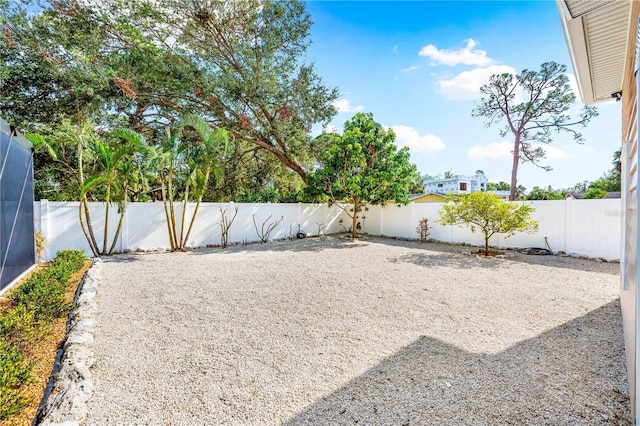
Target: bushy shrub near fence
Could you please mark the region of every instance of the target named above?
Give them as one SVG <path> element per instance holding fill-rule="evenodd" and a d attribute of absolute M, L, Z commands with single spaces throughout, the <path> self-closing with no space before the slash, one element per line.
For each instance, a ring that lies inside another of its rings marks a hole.
<path fill-rule="evenodd" d="M 65 299 L 65 294 L 68 290 L 70 277 L 82 267 L 86 254 L 79 250 L 64 250 L 58 252 L 55 258 L 44 270 L 34 273 L 28 280 L 13 291 L 9 296 L 14 305 L 0 317 L 0 420 L 6 419 L 18 413 L 28 402 L 22 391 L 23 385 L 29 382 L 33 364 L 25 358 L 23 351 L 44 337 L 53 320 L 64 315 L 71 306 Z"/>
<path fill-rule="evenodd" d="M 19 392 L 19 388 L 30 379 L 32 370 L 32 364 L 27 361 L 21 351 L 9 343 L 0 339 L 0 420 L 6 419 L 18 413 L 28 402 Z"/>

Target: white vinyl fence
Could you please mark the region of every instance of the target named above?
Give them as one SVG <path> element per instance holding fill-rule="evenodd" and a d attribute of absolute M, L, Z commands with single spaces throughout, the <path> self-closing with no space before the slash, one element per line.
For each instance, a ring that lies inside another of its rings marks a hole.
<path fill-rule="evenodd" d="M 504 235 L 496 234 L 490 240 L 490 245 L 502 248 L 523 248 L 534 247 L 545 248 L 545 236 L 553 252 L 563 251 L 568 254 L 616 260 L 620 259 L 621 241 L 621 199 L 599 199 L 590 200 L 527 201 L 536 209 L 531 215 L 538 223 L 538 232 L 534 234 L 518 233 L 505 239 Z M 429 218 L 430 237 L 439 241 L 454 243 L 467 243 L 477 245 L 484 245 L 484 235 L 478 231 L 474 234 L 466 227 L 440 225 L 436 222 L 441 203 L 412 203 L 405 207 L 388 206 L 384 208 L 373 206 L 366 212 L 362 231 L 372 235 L 380 235 L 413 239 L 417 238 L 416 226 L 421 218 Z"/>
<path fill-rule="evenodd" d="M 507 239 L 502 235 L 496 235 L 489 240 L 491 245 L 504 248 L 545 247 L 545 236 L 553 252 L 563 251 L 568 254 L 610 259 L 620 259 L 621 203 L 619 199 L 600 200 L 569 200 L 528 202 L 537 209 L 532 216 L 539 222 L 539 231 L 532 235 L 519 233 Z M 344 232 L 351 224 L 351 220 L 337 206 L 329 207 L 325 204 L 288 204 L 202 203 L 187 245 L 193 247 L 219 245 L 221 241 L 220 208 L 226 209 L 228 218 L 238 206 L 238 214 L 229 232 L 229 244 L 260 241 L 253 223 L 253 215 L 260 230 L 264 221 L 268 223 L 284 218 L 270 235 L 270 239 L 295 238 L 299 229 L 311 236 Z M 407 206 L 369 206 L 361 221 L 362 233 L 417 240 L 416 226 L 421 218 L 426 217 L 432 227 L 430 236 L 437 241 L 480 245 L 484 243 L 482 235 L 457 226 L 443 226 L 436 223 L 441 203 L 412 203 Z M 46 240 L 45 260 L 53 257 L 58 250 L 68 248 L 84 249 L 90 255 L 90 250 L 78 222 L 78 202 L 50 202 L 44 200 L 34 203 L 35 229 L 43 230 Z M 163 203 L 129 203 L 115 251 L 149 250 L 170 248 Z M 101 246 L 104 227 L 104 203 L 90 203 L 91 218 L 96 238 Z M 110 210 L 109 245 L 114 235 L 118 219 L 117 209 L 113 206 Z M 181 213 L 180 206 L 176 204 L 178 227 Z M 192 212 L 196 204 L 190 204 L 187 208 Z"/>

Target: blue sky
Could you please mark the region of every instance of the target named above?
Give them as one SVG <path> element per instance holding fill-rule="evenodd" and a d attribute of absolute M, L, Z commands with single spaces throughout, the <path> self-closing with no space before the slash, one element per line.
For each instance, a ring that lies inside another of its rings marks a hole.
<path fill-rule="evenodd" d="M 340 111 L 331 124 L 341 133 L 344 122 L 359 111 L 372 112 L 376 121 L 395 130 L 398 146 L 408 146 L 421 174 L 435 175 L 450 170 L 457 174 L 471 174 L 482 168 L 490 181 L 510 181 L 512 138 L 500 136 L 498 127 L 486 128 L 481 119 L 471 117 L 471 111 L 480 98 L 478 88 L 491 74 L 536 69 L 544 62 L 552 60 L 567 65 L 570 78 L 575 80 L 555 1 L 480 1 L 464 2 L 406 1 L 309 1 L 306 6 L 313 22 L 309 60 L 314 61 L 318 71 L 326 83 L 339 88 L 340 96 L 335 105 Z M 599 114 L 583 132 L 585 143 L 579 146 L 568 136 L 559 134 L 548 148 L 545 164 L 554 168 L 549 173 L 528 163 L 520 165 L 518 181 L 529 189 L 535 186 L 568 187 L 584 180 L 594 180 L 610 169 L 613 153 L 620 145 L 620 103 L 610 102 L 597 105 Z M 579 99 L 572 111 L 579 111 L 583 104 Z"/>

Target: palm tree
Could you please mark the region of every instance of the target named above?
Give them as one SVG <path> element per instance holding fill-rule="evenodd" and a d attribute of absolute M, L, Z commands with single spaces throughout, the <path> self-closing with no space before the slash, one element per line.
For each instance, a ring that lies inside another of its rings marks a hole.
<path fill-rule="evenodd" d="M 145 173 L 148 157 L 147 142 L 143 135 L 128 129 L 116 129 L 111 135 L 125 142 L 117 149 L 117 153 L 123 153 L 120 157 L 120 162 L 116 164 L 115 183 L 119 184 L 120 196 L 117 201 L 120 216 L 115 235 L 110 248 L 108 254 L 112 254 L 121 230 L 125 212 L 129 198 L 129 192 L 132 188 L 139 192 L 141 188 L 148 187 L 147 175 Z"/>
<path fill-rule="evenodd" d="M 105 204 L 105 215 L 102 248 L 99 252 L 100 255 L 108 255 L 112 254 L 121 230 L 123 220 L 126 209 L 131 181 L 137 173 L 139 160 L 137 156 L 143 152 L 146 146 L 146 142 L 143 136 L 133 131 L 126 129 L 117 129 L 110 134 L 119 142 L 109 143 L 97 138 L 90 140 L 89 149 L 93 154 L 100 171 L 86 180 L 81 188 L 81 194 L 85 199 L 88 192 L 100 189 L 104 191 L 103 200 Z M 115 235 L 108 251 L 109 212 L 112 202 L 118 205 L 120 217 Z"/>
<path fill-rule="evenodd" d="M 220 128 L 213 130 L 205 120 L 198 116 L 194 115 L 189 115 L 184 118 L 184 125 L 191 127 L 197 132 L 200 139 L 200 143 L 194 157 L 195 166 L 193 168 L 189 178 L 189 183 L 193 188 L 193 195 L 196 199 L 196 206 L 186 234 L 182 240 L 182 232 L 184 229 L 184 221 L 186 210 L 186 196 L 182 214 L 182 225 L 180 245 L 182 249 L 187 244 L 200 204 L 208 186 L 209 180 L 212 173 L 216 179 L 220 178 L 222 171 L 219 165 L 219 160 L 223 157 L 227 150 L 229 136 L 227 131 Z"/>
<path fill-rule="evenodd" d="M 54 162 L 61 166 L 69 177 L 68 183 L 75 187 L 80 197 L 80 201 L 78 213 L 79 221 L 83 233 L 94 256 L 99 254 L 98 247 L 93 230 L 88 202 L 88 191 L 82 191 L 86 183 L 85 172 L 85 166 L 87 158 L 91 163 L 91 154 L 89 150 L 90 143 L 97 138 L 95 134 L 95 126 L 90 120 L 85 120 L 76 126 L 65 120 L 53 134 L 47 137 L 37 134 L 30 134 L 26 135 L 33 145 L 36 151 L 46 152 Z"/>

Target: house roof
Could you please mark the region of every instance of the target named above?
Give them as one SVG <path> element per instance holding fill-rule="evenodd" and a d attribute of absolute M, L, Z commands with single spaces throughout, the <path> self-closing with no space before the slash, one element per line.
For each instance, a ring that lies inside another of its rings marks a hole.
<path fill-rule="evenodd" d="M 440 197 L 444 197 L 446 195 L 433 192 L 426 192 L 428 193 L 416 194 L 408 194 L 408 197 L 410 201 L 428 195 L 435 195 Z"/>
<path fill-rule="evenodd" d="M 558 9 L 582 100 L 587 104 L 592 104 L 612 100 L 622 89 L 624 66 L 627 53 L 627 37 L 630 27 L 632 2 L 627 0 L 555 0 Z"/>
<path fill-rule="evenodd" d="M 601 198 L 606 199 L 620 199 L 621 197 L 621 192 L 607 192 L 607 194 L 603 197 Z M 580 192 L 570 192 L 564 197 L 566 198 L 583 199 L 584 197 L 584 193 Z"/>

